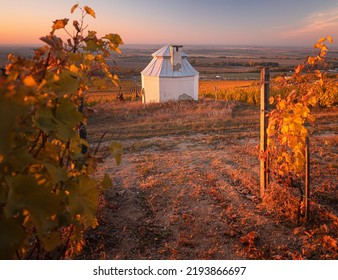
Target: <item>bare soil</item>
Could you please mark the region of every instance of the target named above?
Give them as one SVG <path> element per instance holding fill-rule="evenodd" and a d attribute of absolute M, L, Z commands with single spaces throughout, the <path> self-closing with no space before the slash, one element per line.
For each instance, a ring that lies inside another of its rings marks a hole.
<path fill-rule="evenodd" d="M 86 244 L 83 253 L 79 258 L 88 259 L 311 259 L 337 259 L 338 211 L 337 173 L 338 109 L 321 111 L 317 116 L 318 127 L 311 135 L 311 167 L 312 187 L 311 220 L 306 225 L 302 220 L 299 225 L 287 211 L 288 201 L 270 202 L 259 198 L 259 163 L 258 159 L 259 129 L 259 108 L 241 104 L 220 102 L 186 102 L 151 105 L 144 109 L 141 103 L 128 103 L 111 103 L 95 105 L 95 112 L 88 121 L 88 141 L 95 147 L 99 144 L 101 136 L 107 131 L 99 150 L 104 162 L 98 167 L 97 177 L 101 179 L 106 172 L 113 179 L 113 187 L 102 195 L 100 209 L 98 214 L 99 226 L 85 233 Z M 118 141 L 124 145 L 124 153 L 121 164 L 117 165 L 108 148 L 110 141 Z"/>

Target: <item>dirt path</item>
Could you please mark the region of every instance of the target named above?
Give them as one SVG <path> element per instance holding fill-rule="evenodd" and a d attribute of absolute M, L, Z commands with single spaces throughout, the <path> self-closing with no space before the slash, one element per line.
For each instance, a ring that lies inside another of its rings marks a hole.
<path fill-rule="evenodd" d="M 113 178 L 113 188 L 109 189 L 102 200 L 102 206 L 98 217 L 100 226 L 86 233 L 87 246 L 83 257 L 97 259 L 275 259 L 294 259 L 303 257 L 302 245 L 304 241 L 294 233 L 295 226 L 284 224 L 272 217 L 262 205 L 259 195 L 258 158 L 258 149 L 257 124 L 248 125 L 250 119 L 256 111 L 239 111 L 224 127 L 215 127 L 215 122 L 210 123 L 209 133 L 191 130 L 184 134 L 178 133 L 151 136 L 154 124 L 150 123 L 146 132 L 144 126 L 139 131 L 134 123 L 130 132 L 124 123 L 125 136 L 122 140 L 125 150 L 121 165 L 117 167 L 113 157 L 108 155 L 105 148 L 109 142 L 103 143 L 104 164 L 100 165 L 97 176 L 101 177 L 105 172 Z M 173 131 L 167 126 L 165 131 Z M 123 124 L 115 124 L 117 128 Z M 142 138 L 134 136 L 142 134 Z M 242 126 L 245 130 L 238 129 Z"/>

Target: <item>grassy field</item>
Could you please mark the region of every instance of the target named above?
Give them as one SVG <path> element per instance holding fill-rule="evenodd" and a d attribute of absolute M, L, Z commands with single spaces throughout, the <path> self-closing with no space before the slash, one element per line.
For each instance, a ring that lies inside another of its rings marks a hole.
<path fill-rule="evenodd" d="M 287 197 L 289 190 L 269 191 L 267 198 L 262 201 L 259 197 L 259 167 L 258 156 L 259 134 L 259 108 L 232 102 L 213 102 L 172 102 L 161 104 L 153 104 L 145 109 L 139 102 L 101 103 L 93 108 L 97 111 L 88 119 L 88 140 L 94 148 L 100 144 L 99 155 L 103 161 L 99 166 L 96 176 L 100 179 L 106 172 L 113 178 L 113 186 L 102 198 L 98 216 L 99 226 L 86 232 L 86 246 L 83 253 L 79 258 L 94 259 L 337 259 L 338 218 L 337 175 L 338 120 L 338 109 L 324 110 L 316 113 L 318 126 L 311 136 L 311 221 L 306 225 L 296 223 L 292 197 Z M 108 149 L 110 141 L 118 141 L 124 145 L 124 153 L 121 164 L 117 166 Z M 104 132 L 106 136 L 99 142 Z"/>

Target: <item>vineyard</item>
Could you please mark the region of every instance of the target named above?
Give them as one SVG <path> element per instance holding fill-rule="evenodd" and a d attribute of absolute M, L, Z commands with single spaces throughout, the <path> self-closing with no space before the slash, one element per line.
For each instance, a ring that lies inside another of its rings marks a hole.
<path fill-rule="evenodd" d="M 310 225 L 297 224 L 297 200 L 285 189 L 279 189 L 261 201 L 259 193 L 259 162 L 258 158 L 259 130 L 259 109 L 242 103 L 205 101 L 196 103 L 170 103 L 153 105 L 144 110 L 140 103 L 102 103 L 95 107 L 97 112 L 90 117 L 88 140 L 95 146 L 101 142 L 100 152 L 103 162 L 98 168 L 97 176 L 101 178 L 106 173 L 113 174 L 113 186 L 102 198 L 98 217 L 100 225 L 85 234 L 86 246 L 79 258 L 138 259 L 337 259 L 337 231 L 338 227 L 337 188 L 337 130 L 338 112 L 325 109 L 316 112 L 318 127 L 312 134 L 311 146 L 313 189 L 311 204 L 313 214 Z M 109 151 L 110 141 L 123 142 L 124 152 L 121 163 L 118 167 Z M 105 134 L 104 141 L 100 139 Z"/>
<path fill-rule="evenodd" d="M 142 95 L 140 84 L 130 79 L 119 80 L 108 62 L 112 55 L 121 53 L 119 46 L 123 44 L 121 36 L 111 33 L 99 38 L 96 31 L 89 31 L 85 23 L 86 17 L 97 18 L 92 8 L 75 4 L 70 12 L 79 16 L 70 26 L 68 18 L 54 20 L 50 34 L 39 38 L 45 45 L 34 50 L 34 55 L 27 58 L 12 54 L 8 54 L 8 64 L 1 70 L 0 83 L 0 251 L 0 259 L 338 259 L 338 186 L 337 182 L 338 112 L 338 90 L 337 73 L 327 73 L 326 53 L 333 40 L 330 36 L 320 38 L 313 48 L 313 54 L 295 67 L 293 75 L 281 75 L 270 80 L 269 69 L 262 69 L 261 81 L 231 81 L 219 79 L 200 81 L 199 101 L 182 101 L 143 105 L 140 100 Z M 252 62 L 250 66 L 265 65 L 271 62 Z M 307 196 L 310 177 L 311 181 L 311 196 Z M 69 38 L 58 37 L 59 32 L 64 32 Z M 219 68 L 223 65 L 212 63 Z"/>

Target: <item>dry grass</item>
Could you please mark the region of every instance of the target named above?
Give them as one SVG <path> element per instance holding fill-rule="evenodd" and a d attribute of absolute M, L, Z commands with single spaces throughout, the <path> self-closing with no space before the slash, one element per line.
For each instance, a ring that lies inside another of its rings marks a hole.
<path fill-rule="evenodd" d="M 259 176 L 258 153 L 259 109 L 238 103 L 214 102 L 179 102 L 152 105 L 145 110 L 140 103 L 118 103 L 100 104 L 94 108 L 98 111 L 89 118 L 89 141 L 95 146 L 103 132 L 108 131 L 99 155 L 104 157 L 104 163 L 99 166 L 98 178 L 107 172 L 113 179 L 114 187 L 107 191 L 98 218 L 101 225 L 86 233 L 87 244 L 82 258 L 131 259 L 337 259 L 337 183 L 337 167 L 333 161 L 337 152 L 337 128 L 328 124 L 338 118 L 338 112 L 323 111 L 318 121 L 320 129 L 312 135 L 312 187 L 311 221 L 306 225 L 297 225 L 295 219 L 294 196 L 278 186 L 273 188 L 263 202 L 259 199 Z M 123 142 L 125 152 L 120 166 L 116 166 L 114 158 L 107 153 L 110 140 Z"/>

